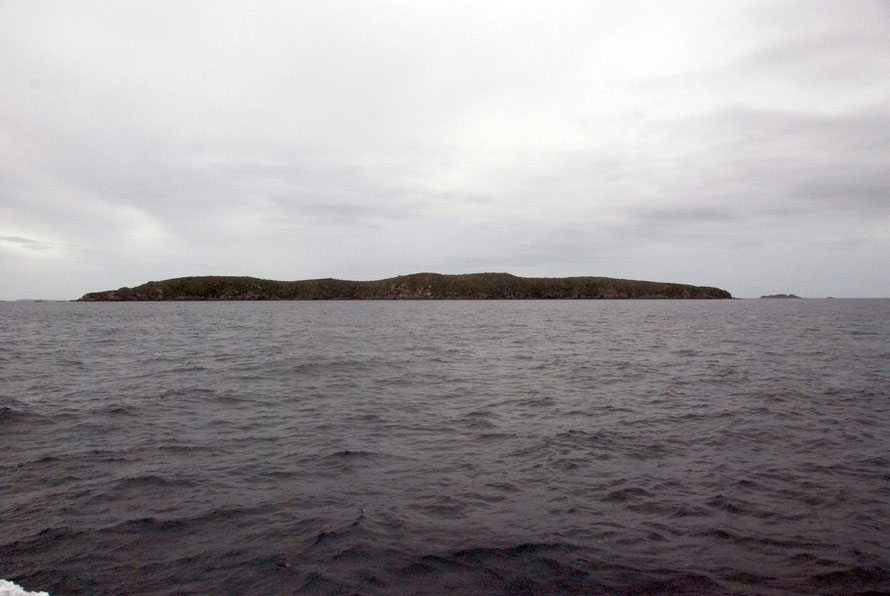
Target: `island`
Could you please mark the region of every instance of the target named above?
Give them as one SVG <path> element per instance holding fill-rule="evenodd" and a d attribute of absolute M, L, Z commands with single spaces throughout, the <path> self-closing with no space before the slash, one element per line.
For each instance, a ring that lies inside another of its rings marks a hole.
<path fill-rule="evenodd" d="M 759 297 L 762 299 L 799 299 L 802 297 L 792 294 L 773 294 L 771 295 L 763 295 Z"/>
<path fill-rule="evenodd" d="M 189 300 L 392 300 L 445 299 L 732 299 L 730 292 L 716 288 L 682 284 L 618 279 L 603 277 L 526 278 L 504 273 L 482 273 L 451 275 L 432 273 L 417 273 L 373 281 L 348 281 L 329 278 L 297 281 L 278 281 L 249 277 L 215 276 L 182 277 L 160 281 L 151 281 L 133 288 L 125 287 L 115 290 L 87 293 L 78 301 L 166 301 Z"/>

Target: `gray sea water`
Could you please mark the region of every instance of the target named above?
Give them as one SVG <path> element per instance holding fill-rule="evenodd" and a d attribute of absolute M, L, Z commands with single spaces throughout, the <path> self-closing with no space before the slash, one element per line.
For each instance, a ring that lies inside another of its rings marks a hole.
<path fill-rule="evenodd" d="M 890 300 L 736 300 L 732 301 L 521 301 L 154 303 L 0 303 L 0 576 L 32 590 L 61 594 L 337 594 L 860 593 L 890 590 Z"/>

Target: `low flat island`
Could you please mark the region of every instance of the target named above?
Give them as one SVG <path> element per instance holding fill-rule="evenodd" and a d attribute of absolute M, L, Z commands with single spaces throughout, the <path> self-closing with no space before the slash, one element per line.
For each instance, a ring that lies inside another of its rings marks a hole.
<path fill-rule="evenodd" d="M 481 273 L 454 275 L 418 273 L 373 281 L 353 281 L 330 279 L 291 281 L 268 280 L 250 277 L 212 276 L 185 277 L 159 281 L 151 281 L 133 288 L 125 287 L 119 289 L 85 294 L 79 301 L 164 301 L 187 300 L 397 300 L 420 299 L 730 299 L 732 294 L 719 288 L 670 283 L 628 280 L 603 277 L 526 278 L 504 273 Z"/>

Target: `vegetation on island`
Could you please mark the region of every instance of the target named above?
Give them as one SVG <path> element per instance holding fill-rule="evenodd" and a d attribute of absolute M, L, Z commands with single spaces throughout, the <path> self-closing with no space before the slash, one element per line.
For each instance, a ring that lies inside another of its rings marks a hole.
<path fill-rule="evenodd" d="M 212 276 L 186 277 L 149 282 L 134 288 L 124 287 L 117 290 L 87 293 L 79 301 L 160 301 L 183 300 L 383 300 L 416 299 L 699 299 L 732 298 L 730 293 L 717 288 L 682 284 L 628 280 L 600 277 L 524 278 L 505 273 L 485 273 L 450 275 L 431 273 L 419 273 L 374 281 L 351 281 L 331 279 L 292 281 L 278 281 L 247 277 Z"/>
<path fill-rule="evenodd" d="M 799 299 L 802 297 L 792 294 L 773 294 L 771 295 L 763 295 L 759 297 L 762 299 Z"/>

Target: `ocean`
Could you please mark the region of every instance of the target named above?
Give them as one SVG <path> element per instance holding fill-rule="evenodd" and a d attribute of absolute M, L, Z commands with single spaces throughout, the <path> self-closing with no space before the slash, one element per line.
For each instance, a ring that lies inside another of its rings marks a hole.
<path fill-rule="evenodd" d="M 253 302 L 117 303 L 0 302 L 0 576 L 26 590 L 62 594 L 608 594 L 664 593 L 831 594 L 890 592 L 890 300 Z"/>

